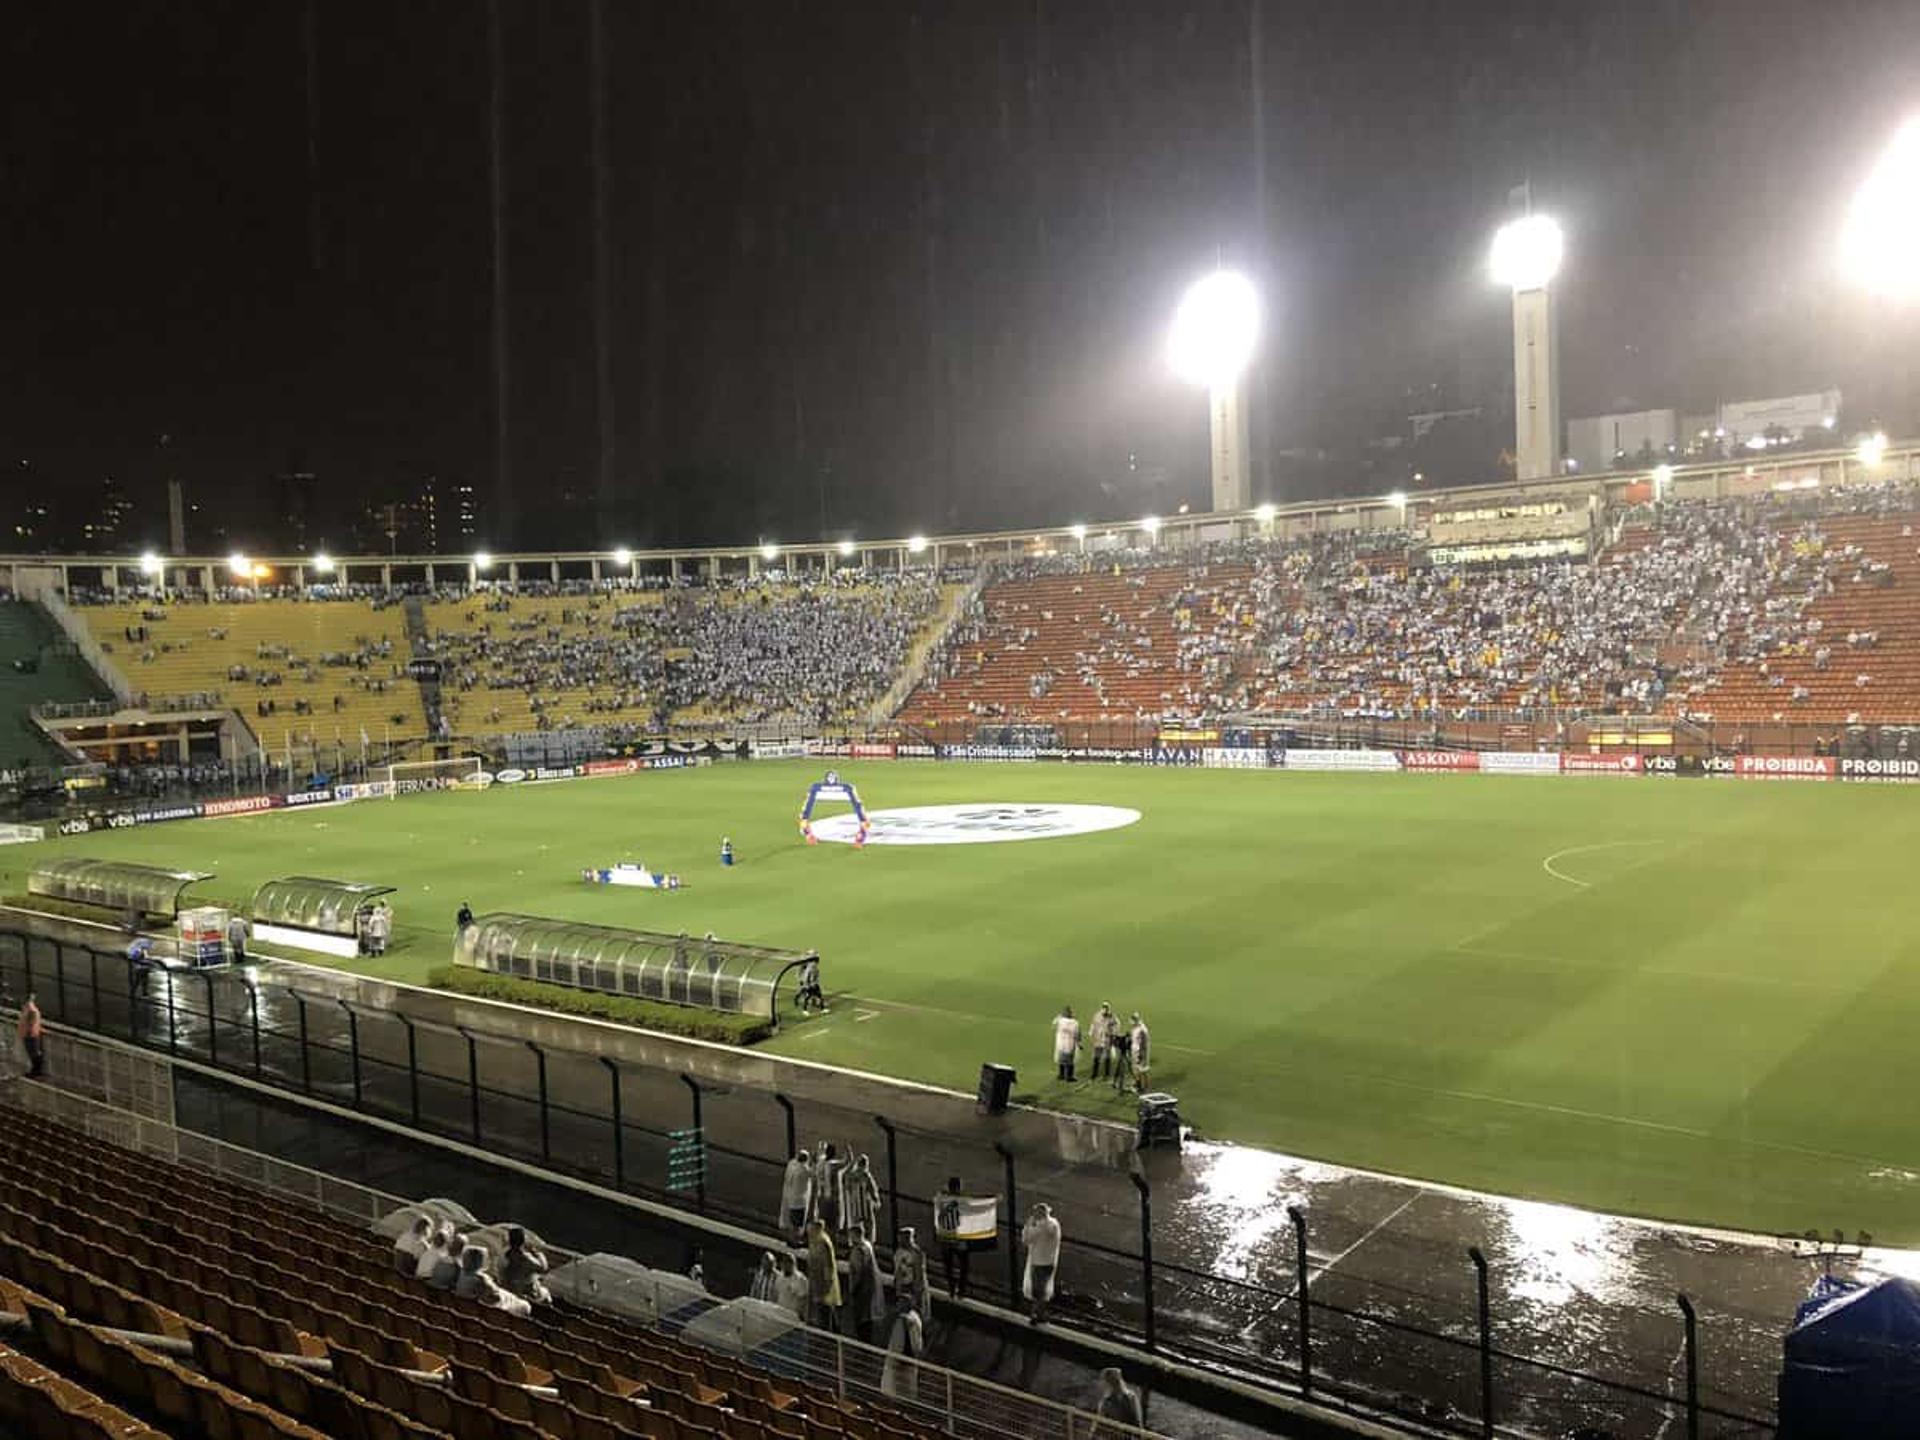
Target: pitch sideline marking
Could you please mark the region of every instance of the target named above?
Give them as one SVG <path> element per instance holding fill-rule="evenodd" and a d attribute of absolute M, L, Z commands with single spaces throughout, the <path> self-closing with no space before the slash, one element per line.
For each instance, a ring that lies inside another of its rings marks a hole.
<path fill-rule="evenodd" d="M 866 1004 L 914 1012 L 948 1016 L 958 1019 L 977 1021 L 996 1022 L 1006 1018 L 989 1016 L 939 1007 L 929 1006 L 869 996 L 863 998 Z M 1209 1057 L 1216 1055 L 1215 1051 L 1155 1040 L 1154 1044 L 1156 1048 Z"/>
<path fill-rule="evenodd" d="M 1580 888 L 1591 888 L 1594 882 L 1580 879 L 1555 868 L 1554 862 L 1570 856 L 1615 848 L 1652 846 L 1663 842 L 1648 840 L 1620 840 L 1568 847 L 1547 856 L 1542 862 L 1542 869 L 1554 878 Z"/>
<path fill-rule="evenodd" d="M 1315 1280 L 1323 1278 L 1345 1259 L 1390 1225 L 1419 1199 L 1423 1192 L 1417 1189 L 1405 1201 L 1364 1233 L 1361 1237 L 1326 1261 L 1318 1271 L 1310 1273 L 1306 1281 L 1309 1291 Z"/>

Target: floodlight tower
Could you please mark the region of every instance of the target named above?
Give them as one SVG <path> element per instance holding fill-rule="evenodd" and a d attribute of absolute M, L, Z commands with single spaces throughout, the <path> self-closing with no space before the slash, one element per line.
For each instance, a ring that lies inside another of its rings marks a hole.
<path fill-rule="evenodd" d="M 1860 288 L 1892 300 L 1909 303 L 1920 301 L 1920 246 L 1915 243 L 1916 230 L 1920 230 L 1920 116 L 1905 123 L 1858 189 L 1845 217 L 1840 240 L 1840 261 L 1849 280 Z"/>
<path fill-rule="evenodd" d="M 1235 271 L 1217 270 L 1192 283 L 1178 305 L 1169 339 L 1168 360 L 1177 377 L 1208 390 L 1210 412 L 1212 509 L 1216 512 L 1242 512 L 1251 506 L 1248 425 L 1243 377 L 1257 342 L 1260 316 L 1258 295 L 1249 279 Z"/>
<path fill-rule="evenodd" d="M 1564 248 L 1561 227 L 1547 216 L 1528 214 L 1503 226 L 1495 235 L 1490 262 L 1494 279 L 1512 290 L 1516 421 L 1515 441 L 1516 477 L 1523 480 L 1550 477 L 1560 471 L 1560 406 L 1557 329 L 1550 285 L 1559 268 Z"/>
<path fill-rule="evenodd" d="M 1913 327 L 1920 314 L 1920 247 L 1915 238 L 1920 232 L 1920 115 L 1904 124 L 1860 185 L 1844 216 L 1839 243 L 1840 266 L 1846 280 L 1878 302 L 1872 325 L 1896 357 L 1883 363 L 1896 377 L 1899 393 L 1888 419 L 1912 435 L 1916 408 L 1920 408 L 1920 386 L 1916 385 L 1914 353 L 1920 338 Z"/>

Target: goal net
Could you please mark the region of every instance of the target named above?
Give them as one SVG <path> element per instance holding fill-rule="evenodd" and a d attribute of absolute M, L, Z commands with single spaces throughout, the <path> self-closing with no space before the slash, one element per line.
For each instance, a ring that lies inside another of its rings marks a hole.
<path fill-rule="evenodd" d="M 480 777 L 484 773 L 481 758 L 473 756 L 457 758 L 398 762 L 386 766 L 389 798 L 436 790 L 478 788 L 485 783 Z"/>

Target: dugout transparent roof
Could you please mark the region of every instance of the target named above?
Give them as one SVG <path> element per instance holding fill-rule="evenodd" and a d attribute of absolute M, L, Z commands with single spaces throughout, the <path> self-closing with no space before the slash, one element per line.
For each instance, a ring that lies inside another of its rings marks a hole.
<path fill-rule="evenodd" d="M 717 939 L 655 933 L 510 913 L 483 915 L 456 939 L 454 961 L 498 974 L 606 993 L 778 1019 L 776 993 L 783 976 L 818 956 L 811 952 L 741 944 Z"/>
<path fill-rule="evenodd" d="M 30 894 L 119 910 L 137 910 L 144 913 L 173 915 L 178 911 L 181 894 L 191 885 L 213 877 L 211 872 L 184 871 L 124 862 L 78 857 L 48 859 L 30 868 L 27 887 Z"/>
<path fill-rule="evenodd" d="M 311 877 L 290 877 L 263 883 L 253 894 L 249 916 L 256 921 L 348 937 L 356 935 L 355 914 L 378 897 L 394 893 L 394 887 Z"/>

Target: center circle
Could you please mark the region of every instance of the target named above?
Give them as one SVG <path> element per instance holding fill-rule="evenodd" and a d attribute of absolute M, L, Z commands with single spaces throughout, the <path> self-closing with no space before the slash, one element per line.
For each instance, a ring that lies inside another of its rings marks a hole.
<path fill-rule="evenodd" d="M 936 845 L 997 843 L 1063 837 L 1117 829 L 1139 822 L 1142 813 L 1134 809 L 1102 805 L 979 802 L 963 804 L 910 807 L 868 811 L 867 845 Z M 814 820 L 812 830 L 816 840 L 853 844 L 859 828 L 857 818 L 849 813 Z"/>

